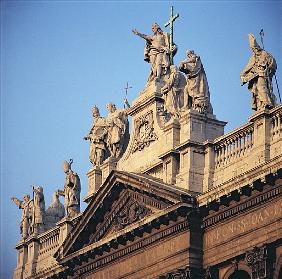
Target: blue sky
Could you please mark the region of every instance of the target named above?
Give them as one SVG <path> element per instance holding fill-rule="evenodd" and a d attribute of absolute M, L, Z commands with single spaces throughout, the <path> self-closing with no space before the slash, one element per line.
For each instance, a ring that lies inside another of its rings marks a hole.
<path fill-rule="evenodd" d="M 11 196 L 22 198 L 23 194 L 31 192 L 30 184 L 36 184 L 44 187 L 46 206 L 50 204 L 52 192 L 63 187 L 64 175 L 61 167 L 64 159 L 74 158 L 73 169 L 80 175 L 82 182 L 82 197 L 86 196 L 87 186 L 86 172 L 91 168 L 88 158 L 89 143 L 82 139 L 88 132 L 91 126 L 91 108 L 94 104 L 98 106 L 102 115 L 106 116 L 106 104 L 111 101 L 121 108 L 124 95 L 124 88 L 127 80 L 132 87 L 128 98 L 130 102 L 136 98 L 145 85 L 150 65 L 143 61 L 143 53 L 144 41 L 132 34 L 131 29 L 136 28 L 142 33 L 151 34 L 151 23 L 157 22 L 162 26 L 168 21 L 171 4 L 180 16 L 175 23 L 174 40 L 178 47 L 178 52 L 174 60 L 176 65 L 185 58 L 185 49 L 193 49 L 200 55 L 208 77 L 214 114 L 221 120 L 228 121 L 227 132 L 245 123 L 252 113 L 250 104 L 251 96 L 246 86 L 241 87 L 239 81 L 240 72 L 246 64 L 251 54 L 248 44 L 248 33 L 252 32 L 257 36 L 262 27 L 265 33 L 265 48 L 276 58 L 278 65 L 277 78 L 282 92 L 281 75 L 281 1 L 129 1 L 1 1 L 1 178 L 1 259 L 0 278 L 12 278 L 12 272 L 16 264 L 16 253 L 14 247 L 20 239 L 19 224 L 21 212 L 10 200 Z"/>

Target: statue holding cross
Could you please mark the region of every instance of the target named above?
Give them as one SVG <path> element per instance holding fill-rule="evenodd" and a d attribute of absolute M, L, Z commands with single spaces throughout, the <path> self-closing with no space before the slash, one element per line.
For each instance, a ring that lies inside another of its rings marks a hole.
<path fill-rule="evenodd" d="M 179 15 L 173 16 L 173 8 L 172 6 L 171 15 L 169 22 L 165 26 L 170 25 L 170 34 L 163 32 L 159 25 L 155 23 L 152 24 L 152 29 L 153 35 L 146 35 L 141 33 L 135 29 L 131 30 L 134 34 L 142 38 L 146 41 L 146 44 L 144 52 L 144 60 L 151 64 L 151 71 L 147 83 L 148 83 L 154 80 L 159 81 L 161 77 L 167 74 L 169 70 L 170 65 L 172 65 L 173 61 L 173 57 L 176 53 L 177 48 L 173 41 L 173 23 Z"/>

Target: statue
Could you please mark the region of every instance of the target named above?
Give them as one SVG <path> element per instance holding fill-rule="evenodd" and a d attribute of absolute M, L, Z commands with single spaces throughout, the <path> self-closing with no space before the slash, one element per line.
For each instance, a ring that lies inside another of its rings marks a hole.
<path fill-rule="evenodd" d="M 248 82 L 248 88 L 252 94 L 252 109 L 256 111 L 259 110 L 263 110 L 267 107 L 271 108 L 275 106 L 275 97 L 273 93 L 272 78 L 276 71 L 277 67 L 276 62 L 272 55 L 267 52 L 261 48 L 258 44 L 254 35 L 249 33 L 249 45 L 253 53 L 248 63 L 243 71 L 241 72 L 240 76 L 241 86 Z"/>
<path fill-rule="evenodd" d="M 112 103 L 108 103 L 106 107 L 108 110 L 108 116 L 106 120 L 107 122 L 108 129 L 107 146 L 110 152 L 111 157 L 113 157 L 117 158 L 121 155 L 125 145 L 128 140 L 129 134 L 128 128 L 127 109 L 117 109 L 115 105 Z M 125 103 L 129 108 L 129 105 L 126 99 L 125 98 Z"/>
<path fill-rule="evenodd" d="M 35 187 L 33 185 L 32 189 L 34 193 L 34 198 L 33 202 L 34 206 L 33 209 L 34 211 L 32 217 L 32 232 L 35 233 L 42 233 L 44 230 L 45 209 L 45 202 L 44 198 L 43 189 L 41 186 Z"/>
<path fill-rule="evenodd" d="M 81 186 L 79 176 L 71 170 L 71 165 L 73 162 L 73 160 L 70 160 L 70 162 L 64 161 L 63 166 L 64 171 L 66 175 L 65 180 L 64 190 L 58 190 L 58 194 L 62 196 L 64 196 L 64 200 L 65 208 L 67 216 L 71 218 L 75 216 L 79 213 L 80 213 L 80 198 Z"/>
<path fill-rule="evenodd" d="M 107 126 L 106 119 L 100 116 L 99 110 L 95 105 L 92 110 L 93 120 L 93 124 L 91 129 L 89 133 L 86 137 L 83 138 L 86 140 L 90 140 L 90 153 L 89 157 L 90 161 L 93 165 L 94 166 L 100 166 L 101 164 L 105 159 L 106 144 Z"/>
<path fill-rule="evenodd" d="M 163 32 L 160 27 L 157 23 L 153 23 L 152 26 L 153 35 L 149 36 L 149 35 L 142 34 L 135 29 L 131 31 L 138 36 L 146 40 L 146 44 L 144 54 L 144 60 L 151 64 L 151 71 L 147 81 L 148 83 L 155 79 L 157 82 L 161 76 L 166 74 L 169 68 L 170 64 L 170 53 L 171 53 L 169 44 L 170 40 L 169 34 Z M 175 44 L 173 48 L 173 54 L 177 53 Z"/>
<path fill-rule="evenodd" d="M 179 72 L 176 66 L 171 64 L 170 69 L 170 74 L 167 83 L 161 88 L 161 92 L 164 98 L 165 102 L 164 107 L 165 111 L 174 117 L 177 118 L 179 117 L 179 102 L 180 86 L 179 88 L 180 83 L 180 79 L 181 77 Z"/>
<path fill-rule="evenodd" d="M 65 209 L 63 205 L 60 201 L 59 199 L 59 195 L 57 191 L 56 191 L 53 193 L 52 202 L 46 211 L 46 225 L 49 229 L 50 228 L 54 227 L 56 223 L 60 221 L 65 215 Z"/>
<path fill-rule="evenodd" d="M 187 50 L 186 55 L 187 53 L 187 59 L 181 62 L 179 66 L 180 71 L 186 74 L 187 84 L 185 88 L 184 99 L 184 104 L 183 108 L 185 109 L 191 107 L 200 113 L 204 114 L 205 113 L 213 113 L 212 107 L 210 101 L 210 97 L 209 88 L 207 80 L 205 71 L 201 61 L 200 56 L 196 55 L 193 50 Z"/>
<path fill-rule="evenodd" d="M 32 231 L 32 223 L 33 209 L 34 205 L 33 204 L 33 200 L 31 200 L 29 195 L 24 195 L 23 200 L 23 201 L 20 200 L 14 197 L 11 198 L 12 201 L 21 209 L 22 209 L 22 215 L 20 225 L 20 230 L 21 234 L 24 239 L 31 235 Z"/>

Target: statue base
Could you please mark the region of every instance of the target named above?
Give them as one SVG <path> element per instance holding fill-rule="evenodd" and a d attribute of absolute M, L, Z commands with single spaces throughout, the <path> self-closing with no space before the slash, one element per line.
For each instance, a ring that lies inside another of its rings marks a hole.
<path fill-rule="evenodd" d="M 102 171 L 100 167 L 99 166 L 95 166 L 87 173 L 88 181 L 88 191 L 87 195 L 84 199 L 84 202 L 89 203 L 90 199 L 90 197 L 94 195 L 94 194 L 102 184 Z"/>

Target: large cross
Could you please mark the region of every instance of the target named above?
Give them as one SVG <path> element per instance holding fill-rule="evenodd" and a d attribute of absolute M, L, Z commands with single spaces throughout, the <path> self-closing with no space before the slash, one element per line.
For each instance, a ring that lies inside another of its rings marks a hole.
<path fill-rule="evenodd" d="M 124 88 L 125 90 L 125 98 L 127 102 L 127 96 L 128 90 L 132 88 L 132 86 L 129 86 L 128 82 L 126 82 L 126 87 Z M 125 104 L 124 107 L 125 109 Z"/>
<path fill-rule="evenodd" d="M 170 26 L 170 40 L 169 44 L 170 50 L 170 60 L 172 66 L 173 63 L 173 56 L 172 52 L 173 48 L 173 23 L 176 19 L 177 18 L 179 17 L 179 14 L 173 15 L 173 6 L 171 6 L 171 14 L 169 20 L 165 25 L 165 27 Z"/>
<path fill-rule="evenodd" d="M 126 86 L 124 89 L 125 89 L 126 99 L 127 97 L 128 90 L 132 88 L 132 86 L 129 86 L 128 82 L 127 81 Z"/>

